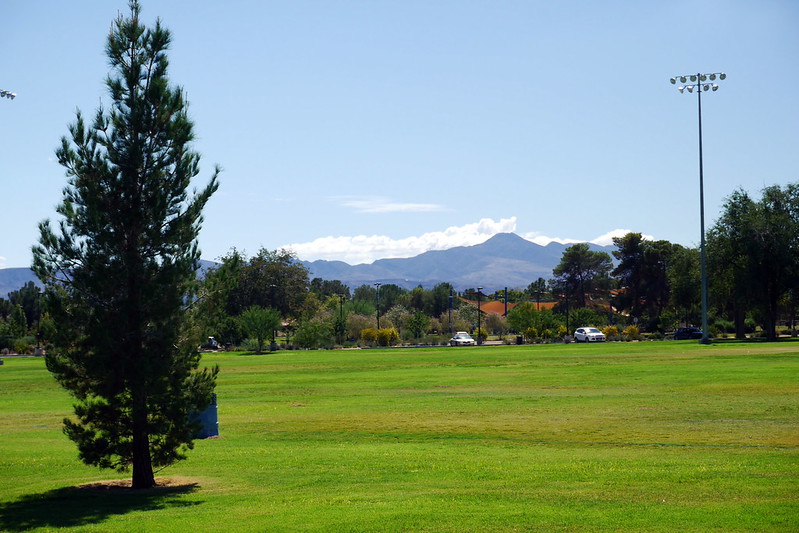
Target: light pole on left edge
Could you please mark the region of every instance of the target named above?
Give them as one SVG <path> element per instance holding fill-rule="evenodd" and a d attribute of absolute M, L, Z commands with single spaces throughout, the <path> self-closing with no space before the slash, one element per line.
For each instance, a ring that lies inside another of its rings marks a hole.
<path fill-rule="evenodd" d="M 380 287 L 382 284 L 378 282 L 374 283 L 374 285 L 376 288 L 376 309 L 377 325 L 377 329 L 380 330 Z"/>
<path fill-rule="evenodd" d="M 703 161 L 702 136 L 702 119 L 701 92 L 710 90 L 714 92 L 718 90 L 719 85 L 714 83 L 717 79 L 721 81 L 726 79 L 726 73 L 715 73 L 705 74 L 697 73 L 697 74 L 677 76 L 670 78 L 670 83 L 674 85 L 679 81 L 684 84 L 677 88 L 682 95 L 686 89 L 690 94 L 696 89 L 698 100 L 698 111 L 699 165 L 700 209 L 700 248 L 701 270 L 701 303 L 702 337 L 699 344 L 711 344 L 708 332 L 707 314 L 708 310 L 708 281 L 707 277 L 705 233 L 704 208 Z"/>

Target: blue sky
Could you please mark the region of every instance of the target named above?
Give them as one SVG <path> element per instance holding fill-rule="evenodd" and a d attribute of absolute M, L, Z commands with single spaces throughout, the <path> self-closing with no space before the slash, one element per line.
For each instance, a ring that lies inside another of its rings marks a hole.
<path fill-rule="evenodd" d="M 710 227 L 727 196 L 739 187 L 756 195 L 765 186 L 799 181 L 799 61 L 799 3 L 794 0 L 726 1 L 575 1 L 435 0 L 265 1 L 143 0 L 143 17 L 149 24 L 158 16 L 173 33 L 170 80 L 186 89 L 203 164 L 197 185 L 206 182 L 215 163 L 223 166 L 220 189 L 208 204 L 200 244 L 205 259 L 216 259 L 234 247 L 252 255 L 260 248 L 292 247 L 302 259 L 336 259 L 357 263 L 482 242 L 495 233 L 509 230 L 541 244 L 551 240 L 609 242 L 610 235 L 628 230 L 690 246 L 699 242 L 697 95 L 681 94 L 668 81 L 673 75 L 724 71 L 729 77 L 703 99 L 706 218 Z M 66 178 L 53 153 L 78 108 L 90 116 L 107 97 L 103 82 L 108 70 L 103 46 L 112 20 L 128 6 L 121 0 L 36 1 L 5 0 L 0 8 L 0 88 L 18 93 L 16 100 L 0 99 L 0 267 L 28 266 L 39 220 L 53 218 Z"/>

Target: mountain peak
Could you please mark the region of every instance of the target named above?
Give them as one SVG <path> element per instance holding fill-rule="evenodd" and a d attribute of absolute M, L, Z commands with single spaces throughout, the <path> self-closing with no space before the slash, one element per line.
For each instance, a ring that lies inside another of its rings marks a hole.
<path fill-rule="evenodd" d="M 479 246 L 487 248 L 493 251 L 512 252 L 518 251 L 520 247 L 540 247 L 540 246 L 519 236 L 514 233 L 497 233 Z"/>

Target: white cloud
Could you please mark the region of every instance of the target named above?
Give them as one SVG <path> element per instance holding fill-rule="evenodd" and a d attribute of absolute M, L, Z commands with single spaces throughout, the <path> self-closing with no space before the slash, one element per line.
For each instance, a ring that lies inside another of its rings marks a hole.
<path fill-rule="evenodd" d="M 600 236 L 590 242 L 597 245 L 606 246 L 613 245 L 613 237 L 622 237 L 627 234 L 632 232 L 631 230 L 623 229 L 616 229 Z M 647 235 L 642 235 L 643 240 L 654 240 L 654 237 Z"/>
<path fill-rule="evenodd" d="M 520 234 L 521 237 L 534 243 L 539 245 L 544 246 L 552 242 L 556 242 L 562 244 L 571 244 L 581 242 L 585 242 L 580 240 L 574 239 L 555 237 L 551 237 L 545 236 L 538 232 L 532 232 L 528 233 Z"/>
<path fill-rule="evenodd" d="M 536 232 L 521 234 L 522 237 L 537 244 L 544 246 L 552 242 L 556 242 L 562 244 L 571 244 L 583 242 L 587 242 L 602 246 L 608 246 L 613 245 L 613 237 L 622 237 L 632 231 L 625 229 L 615 229 L 588 241 L 578 239 L 554 237 L 548 237 Z M 642 235 L 643 239 L 648 240 L 654 240 L 654 237 L 647 235 Z"/>
<path fill-rule="evenodd" d="M 361 213 L 392 213 L 431 212 L 437 212 L 446 210 L 443 206 L 437 204 L 417 203 L 402 203 L 394 202 L 387 198 L 383 197 L 335 197 L 334 199 L 340 201 L 344 207 L 352 208 Z"/>
<path fill-rule="evenodd" d="M 6 263 L 7 259 L 6 257 L 0 256 L 0 268 L 5 268 Z"/>
<path fill-rule="evenodd" d="M 320 259 L 345 261 L 350 264 L 370 263 L 380 258 L 401 258 L 412 257 L 431 250 L 442 250 L 460 246 L 470 246 L 482 243 L 498 233 L 516 232 L 517 217 L 513 216 L 498 221 L 488 218 L 467 225 L 450 227 L 442 231 L 430 232 L 421 235 L 397 239 L 382 235 L 334 236 L 322 237 L 307 243 L 299 243 L 289 244 L 282 247 L 294 251 L 300 259 L 312 261 Z M 523 238 L 543 246 L 553 242 L 564 244 L 571 244 L 587 241 L 578 239 L 545 236 L 537 232 L 518 234 Z M 586 242 L 605 246 L 613 244 L 612 238 L 626 235 L 631 230 L 615 229 Z M 652 236 L 643 235 L 644 239 L 654 240 Z"/>
<path fill-rule="evenodd" d="M 312 242 L 289 244 L 282 247 L 293 250 L 302 260 L 314 260 L 321 259 L 342 261 L 352 264 L 369 263 L 382 258 L 399 258 L 412 257 L 431 250 L 441 250 L 459 246 L 467 246 L 479 244 L 496 234 L 516 231 L 516 217 L 496 221 L 489 219 L 482 219 L 478 222 L 461 226 L 453 226 L 442 231 L 432 232 L 400 239 L 393 239 L 387 236 L 373 235 L 346 236 L 336 237 L 331 236 L 316 239 Z"/>

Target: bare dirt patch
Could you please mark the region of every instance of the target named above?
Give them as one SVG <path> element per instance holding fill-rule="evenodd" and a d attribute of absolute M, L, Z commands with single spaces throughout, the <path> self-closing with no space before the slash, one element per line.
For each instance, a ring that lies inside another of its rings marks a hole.
<path fill-rule="evenodd" d="M 182 489 L 192 489 L 199 486 L 199 479 L 195 478 L 176 476 L 170 477 L 162 477 L 156 478 L 156 485 L 149 489 L 143 489 L 149 491 L 169 490 Z M 118 480 L 108 480 L 91 482 L 78 485 L 77 489 L 93 491 L 132 491 L 132 479 L 120 479 Z M 142 492 L 137 490 L 138 493 Z"/>

